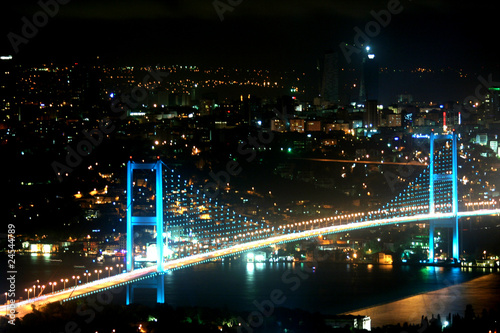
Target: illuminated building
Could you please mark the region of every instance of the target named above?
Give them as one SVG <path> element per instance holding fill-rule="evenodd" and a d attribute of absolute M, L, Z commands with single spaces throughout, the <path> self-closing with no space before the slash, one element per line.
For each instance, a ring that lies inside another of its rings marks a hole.
<path fill-rule="evenodd" d="M 402 123 L 401 120 L 401 114 L 390 114 L 388 115 L 387 116 L 387 122 L 386 126 L 389 127 L 400 127 Z"/>
<path fill-rule="evenodd" d="M 487 95 L 486 93 L 485 101 L 485 105 L 486 117 L 490 119 L 499 120 L 500 120 L 500 105 L 499 101 L 500 95 L 500 87 L 489 87 Z"/>
<path fill-rule="evenodd" d="M 321 131 L 321 121 L 317 120 L 310 120 L 306 122 L 306 131 L 310 132 L 315 131 Z"/>
<path fill-rule="evenodd" d="M 305 130 L 305 123 L 304 119 L 290 119 L 290 131 L 292 132 L 296 132 L 303 133 Z"/>
<path fill-rule="evenodd" d="M 12 116 L 11 114 L 14 92 L 14 83 L 13 74 L 14 68 L 13 63 L 12 56 L 0 56 L 0 121 L 8 120 Z"/>

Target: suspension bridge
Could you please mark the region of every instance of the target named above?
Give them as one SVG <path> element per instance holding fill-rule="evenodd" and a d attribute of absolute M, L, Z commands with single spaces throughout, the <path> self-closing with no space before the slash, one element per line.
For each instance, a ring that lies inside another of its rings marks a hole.
<path fill-rule="evenodd" d="M 161 161 L 153 163 L 136 163 L 129 161 L 127 165 L 127 243 L 126 272 L 21 302 L 15 304 L 18 311 L 31 311 L 31 304 L 42 305 L 53 302 L 64 302 L 125 286 L 127 291 L 127 304 L 133 303 L 135 288 L 155 288 L 157 292 L 157 303 L 164 303 L 164 273 L 229 256 L 234 256 L 245 252 L 278 244 L 330 234 L 403 223 L 425 222 L 429 224 L 429 260 L 435 260 L 434 228 L 450 228 L 452 232 L 452 258 L 460 260 L 458 219 L 465 217 L 500 214 L 497 202 L 492 200 L 465 203 L 458 200 L 458 140 L 456 132 L 444 134 L 430 134 L 429 164 L 405 189 L 386 204 L 377 209 L 314 219 L 293 223 L 272 226 L 262 221 L 256 222 L 219 203 L 200 188 L 183 179 Z M 155 236 L 155 265 L 137 269 L 138 258 L 134 256 L 135 250 L 134 235 L 139 228 L 152 228 Z M 0 310 L 9 311 L 4 305 Z"/>

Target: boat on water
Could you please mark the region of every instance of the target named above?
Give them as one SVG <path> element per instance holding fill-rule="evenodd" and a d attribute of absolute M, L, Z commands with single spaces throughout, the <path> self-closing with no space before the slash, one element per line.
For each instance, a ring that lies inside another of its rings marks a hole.
<path fill-rule="evenodd" d="M 51 262 L 62 262 L 62 259 L 50 259 Z"/>
<path fill-rule="evenodd" d="M 83 265 L 74 265 L 74 268 L 79 269 L 84 269 L 87 268 Z"/>

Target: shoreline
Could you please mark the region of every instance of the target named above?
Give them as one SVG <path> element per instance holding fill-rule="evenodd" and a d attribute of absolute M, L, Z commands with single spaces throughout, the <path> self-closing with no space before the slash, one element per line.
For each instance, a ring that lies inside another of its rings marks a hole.
<path fill-rule="evenodd" d="M 391 302 L 345 312 L 340 315 L 346 315 L 346 314 L 367 316 L 371 317 L 372 327 L 381 327 L 385 325 L 407 324 L 420 324 L 422 316 L 430 318 L 439 314 L 443 317 L 451 313 L 452 315 L 458 313 L 462 315 L 465 309 L 466 304 L 472 304 L 474 310 L 479 313 L 484 309 L 500 309 L 500 298 L 495 302 L 491 302 L 491 293 L 500 295 L 500 273 L 496 272 L 490 274 L 475 278 L 469 281 L 459 284 L 454 284 L 447 287 L 427 292 L 420 293 Z"/>

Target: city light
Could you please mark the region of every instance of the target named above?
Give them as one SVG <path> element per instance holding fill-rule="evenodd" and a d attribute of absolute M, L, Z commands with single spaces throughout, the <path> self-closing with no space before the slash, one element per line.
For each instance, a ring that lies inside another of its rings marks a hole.
<path fill-rule="evenodd" d="M 17 280 L 17 294 L 5 293 L 5 314 L 11 314 L 8 303 L 17 303 L 13 315 L 41 314 L 49 303 L 79 302 L 84 310 L 101 309 L 83 303 L 103 299 L 118 287 L 126 287 L 125 304 L 134 303 L 134 290 L 154 287 L 158 303 L 164 303 L 176 270 L 209 263 L 233 269 L 239 260 L 247 261 L 252 280 L 265 278 L 269 268 L 317 275 L 306 284 L 324 274 L 323 264 L 314 265 L 313 273 L 304 270 L 316 258 L 343 262 L 350 272 L 349 279 L 368 278 L 386 268 L 397 274 L 401 265 L 460 267 L 457 274 L 479 268 L 486 273 L 499 267 L 499 254 L 481 235 L 495 236 L 500 207 L 498 196 L 499 143 L 500 91 L 494 60 L 478 59 L 493 52 L 491 41 L 479 33 L 474 48 L 462 47 L 460 57 L 439 32 L 446 28 L 449 36 L 465 37 L 449 22 L 459 10 L 471 23 L 468 28 L 495 23 L 480 13 L 494 15 L 494 5 L 478 8 L 451 7 L 443 22 L 438 11 L 425 11 L 426 29 L 420 29 L 423 11 L 404 6 L 405 20 L 395 19 L 404 7 L 392 2 L 381 8 L 344 4 L 313 6 L 321 15 L 311 15 L 311 10 L 283 8 L 283 20 L 263 20 L 237 39 L 212 31 L 205 9 L 193 4 L 188 29 L 179 29 L 177 20 L 168 20 L 140 35 L 136 20 L 151 4 L 141 3 L 132 8 L 127 2 L 119 3 L 119 12 L 128 13 L 123 20 L 115 20 L 91 4 L 76 15 L 87 18 L 89 12 L 99 12 L 102 25 L 85 24 L 88 36 L 112 36 L 114 45 L 141 45 L 141 53 L 123 52 L 123 47 L 103 49 L 99 38 L 75 38 L 61 42 L 44 27 L 60 9 L 43 6 L 35 16 L 19 6 L 22 16 L 6 15 L 12 55 L 0 55 L 0 146 L 4 148 L 8 183 L 14 187 L 5 203 L 9 218 L 7 247 L 9 281 Z M 255 16 L 255 10 L 236 9 L 235 2 L 214 1 L 212 14 L 230 32 L 239 32 Z M 330 50 L 323 50 L 325 35 L 313 30 L 331 23 L 335 13 L 358 13 L 344 18 L 353 28 L 342 32 L 333 28 L 327 40 L 340 42 Z M 174 32 L 175 57 L 167 57 L 159 37 Z M 211 282 L 204 265 L 187 272 L 206 282 Z M 81 20 L 75 19 L 61 25 L 63 31 L 74 31 Z M 479 241 L 480 252 L 471 250 L 467 237 Z M 301 34 L 280 32 L 291 23 Z M 79 53 L 87 48 L 102 56 L 88 57 Z M 150 324 L 133 323 L 133 327 L 146 332 Z M 426 266 L 434 280 L 442 271 Z M 286 320 L 275 326 L 288 331 Z M 276 316 L 262 314 L 266 324 Z M 438 45 L 443 54 L 428 53 Z M 249 325 L 261 319 L 259 315 L 247 320 Z M 94 331 L 95 322 L 80 328 Z M 453 328 L 449 317 L 442 327 Z M 200 30 L 197 40 L 188 33 Z M 175 7 L 171 17 L 182 17 Z M 255 303 L 269 305 L 261 296 Z M 239 318 L 230 325 L 245 325 Z M 410 33 L 400 39 L 400 30 Z M 176 57 L 183 63 L 168 63 Z M 373 296 L 384 288 L 373 288 Z M 472 70 L 480 64 L 481 73 Z"/>

